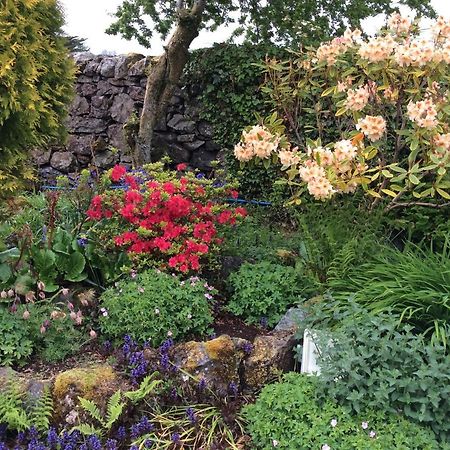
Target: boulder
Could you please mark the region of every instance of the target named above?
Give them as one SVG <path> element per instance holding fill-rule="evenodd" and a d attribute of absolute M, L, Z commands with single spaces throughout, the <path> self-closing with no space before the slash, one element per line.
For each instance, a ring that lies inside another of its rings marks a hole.
<path fill-rule="evenodd" d="M 257 389 L 269 382 L 282 371 L 287 371 L 292 369 L 294 360 L 293 355 L 293 348 L 296 342 L 295 331 L 281 331 L 266 335 L 256 337 L 253 343 L 253 351 L 244 362 L 244 381 L 247 386 L 253 389 Z"/>
<path fill-rule="evenodd" d="M 195 139 L 196 135 L 194 134 L 187 134 L 183 135 L 178 135 L 176 139 L 179 142 L 184 143 L 189 142 L 193 142 Z"/>
<path fill-rule="evenodd" d="M 119 154 L 117 151 L 109 150 L 97 155 L 95 155 L 95 159 L 94 161 L 96 166 L 102 169 L 107 169 L 111 167 L 119 161 Z"/>
<path fill-rule="evenodd" d="M 278 323 L 274 329 L 275 332 L 296 332 L 302 328 L 302 324 L 305 320 L 307 314 L 305 309 L 300 307 L 291 307 L 281 319 Z"/>
<path fill-rule="evenodd" d="M 77 95 L 72 102 L 72 103 L 70 107 L 70 113 L 73 115 L 77 115 L 79 116 L 89 114 L 90 110 L 90 107 L 88 102 L 85 97 L 80 97 L 82 96 Z"/>
<path fill-rule="evenodd" d="M 115 95 L 120 93 L 124 91 L 124 88 L 119 86 L 114 86 L 106 80 L 100 80 L 97 85 L 98 88 L 97 93 L 98 96 L 109 95 Z"/>
<path fill-rule="evenodd" d="M 79 84 L 77 85 L 77 89 L 76 89 L 78 93 L 85 97 L 89 97 L 96 94 L 98 87 L 99 86 L 95 83 L 83 83 L 85 84 L 81 84 L 81 88 Z"/>
<path fill-rule="evenodd" d="M 115 96 L 112 105 L 110 109 L 110 115 L 113 120 L 120 123 L 124 123 L 128 120 L 134 109 L 134 102 L 128 94 L 122 93 Z"/>
<path fill-rule="evenodd" d="M 210 152 L 202 148 L 194 152 L 191 159 L 191 164 L 192 166 L 206 171 L 211 169 L 212 165 L 211 166 L 212 161 L 217 160 L 217 152 Z"/>
<path fill-rule="evenodd" d="M 91 77 L 95 76 L 99 74 L 99 69 L 103 59 L 103 56 L 100 55 L 95 57 L 90 61 L 88 62 L 83 71 L 83 74 L 89 77 Z"/>
<path fill-rule="evenodd" d="M 239 373 L 241 362 L 244 356 L 243 345 L 246 341 L 242 339 L 233 339 L 227 335 L 222 335 L 217 338 L 206 342 L 200 342 L 192 341 L 178 345 L 174 350 L 173 361 L 176 366 L 200 379 L 204 379 L 209 387 L 213 387 L 219 393 L 226 394 L 231 383 L 239 386 L 240 382 Z"/>
<path fill-rule="evenodd" d="M 34 148 L 30 150 L 30 155 L 32 160 L 35 165 L 41 166 L 49 163 L 50 161 L 52 151 L 48 149 L 36 148 Z"/>
<path fill-rule="evenodd" d="M 101 411 L 105 409 L 108 399 L 121 387 L 122 381 L 118 375 L 111 366 L 105 364 L 88 367 L 76 368 L 61 373 L 56 376 L 53 387 L 54 416 L 58 420 L 69 425 L 73 425 L 80 416 L 83 421 L 83 412 L 79 406 L 79 402 L 78 397 L 82 397 L 92 401 L 99 406 Z"/>
<path fill-rule="evenodd" d="M 145 89 L 142 88 L 138 86 L 130 86 L 128 92 L 129 96 L 135 101 L 139 102 L 143 102 L 144 100 L 145 93 Z"/>
<path fill-rule="evenodd" d="M 136 63 L 144 58 L 144 56 L 140 54 L 131 53 L 131 54 L 120 56 L 118 57 L 115 69 L 114 78 L 117 79 L 126 78 L 131 67 Z"/>
<path fill-rule="evenodd" d="M 117 124 L 116 125 L 112 125 L 108 127 L 107 135 L 108 135 L 109 140 L 109 144 L 114 147 L 119 149 L 124 150 L 128 148 L 128 145 L 125 138 L 124 132 L 123 125 Z"/>
<path fill-rule="evenodd" d="M 68 139 L 66 147 L 68 152 L 78 155 L 82 155 L 91 156 L 92 150 L 93 136 L 89 135 L 70 135 Z"/>
<path fill-rule="evenodd" d="M 195 140 L 192 142 L 186 142 L 183 144 L 186 149 L 193 151 L 198 149 L 205 144 L 205 141 L 199 140 Z"/>
<path fill-rule="evenodd" d="M 214 131 L 213 126 L 209 123 L 203 120 L 201 120 L 198 124 L 198 131 L 203 137 L 211 139 L 214 135 Z"/>
<path fill-rule="evenodd" d="M 72 117 L 69 119 L 68 128 L 70 132 L 92 134 L 100 134 L 106 131 L 107 126 L 107 122 L 103 119 L 78 116 Z"/>
<path fill-rule="evenodd" d="M 115 57 L 108 57 L 104 58 L 99 66 L 99 74 L 106 78 L 110 78 L 114 77 L 115 73 L 115 70 L 117 62 L 117 58 Z"/>
<path fill-rule="evenodd" d="M 77 163 L 75 156 L 71 152 L 66 151 L 62 152 L 54 152 L 51 157 L 50 164 L 53 168 L 64 173 L 72 172 L 76 167 Z"/>
<path fill-rule="evenodd" d="M 79 70 L 82 72 L 86 66 L 95 56 L 93 53 L 87 52 L 76 52 L 72 54 L 72 57 Z"/>
<path fill-rule="evenodd" d="M 150 58 L 145 57 L 132 64 L 128 71 L 128 76 L 131 77 L 143 77 L 146 75 L 145 72 L 146 68 L 149 66 L 150 62 Z"/>

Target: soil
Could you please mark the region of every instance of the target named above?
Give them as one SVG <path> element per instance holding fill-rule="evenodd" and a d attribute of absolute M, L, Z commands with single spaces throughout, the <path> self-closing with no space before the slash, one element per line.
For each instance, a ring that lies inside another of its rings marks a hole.
<path fill-rule="evenodd" d="M 253 342 L 256 336 L 268 334 L 269 330 L 253 325 L 247 324 L 239 318 L 228 312 L 222 310 L 215 315 L 215 320 L 213 326 L 216 335 L 219 336 L 223 334 L 227 334 L 231 337 L 235 337 L 245 339 L 251 342 Z"/>

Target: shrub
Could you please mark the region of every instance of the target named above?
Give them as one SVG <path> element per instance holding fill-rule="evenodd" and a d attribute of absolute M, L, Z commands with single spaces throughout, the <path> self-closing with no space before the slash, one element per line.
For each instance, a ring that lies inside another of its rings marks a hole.
<path fill-rule="evenodd" d="M 37 1 L 18 0 L 3 2 L 0 12 L 0 27 L 2 31 L 0 38 L 1 57 L 0 64 L 0 196 L 6 196 L 21 187 L 23 180 L 30 180 L 33 176 L 31 168 L 27 164 L 27 148 L 45 144 L 48 140 L 61 138 L 64 133 L 62 122 L 66 112 L 66 107 L 72 96 L 74 77 L 74 66 L 65 47 L 65 40 L 60 34 L 63 21 L 62 13 L 56 0 Z"/>
<path fill-rule="evenodd" d="M 174 339 L 181 338 L 193 333 L 204 334 L 208 331 L 208 327 L 212 323 L 211 304 L 215 290 L 195 276 L 184 282 L 177 277 L 155 270 L 149 270 L 138 275 L 133 279 L 119 282 L 117 288 L 111 288 L 104 292 L 100 299 L 100 303 L 102 314 L 99 319 L 102 332 L 108 337 L 117 341 L 121 339 L 124 335 L 128 335 L 138 342 L 150 341 L 152 346 L 159 345 L 169 337 Z"/>
<path fill-rule="evenodd" d="M 231 275 L 229 279 L 233 294 L 227 308 L 232 313 L 243 318 L 249 323 L 259 324 L 262 319 L 270 326 L 275 325 L 290 306 L 299 302 L 302 298 L 310 295 L 314 290 L 312 283 L 298 271 L 291 267 L 268 262 L 261 262 L 256 264 L 244 263 L 239 270 Z"/>
<path fill-rule="evenodd" d="M 220 228 L 233 225 L 239 217 L 247 215 L 243 208 L 230 209 L 222 203 L 225 195 L 238 196 L 232 185 L 224 187 L 222 183 L 196 178 L 193 173 L 181 174 L 186 165 L 179 165 L 179 172 L 163 170 L 163 164 L 146 165 L 146 170 L 134 174 L 128 173 L 125 167 L 117 166 L 103 178 L 103 184 L 123 182 L 122 189 L 110 189 L 94 197 L 87 213 L 91 220 L 100 222 L 92 230 L 96 241 L 104 241 L 104 246 L 115 252 L 119 249 L 127 252 L 135 266 L 169 269 L 185 273 L 189 271 L 198 271 L 208 255 L 217 251 L 221 240 L 218 236 Z"/>
<path fill-rule="evenodd" d="M 44 361 L 51 362 L 60 361 L 78 350 L 87 336 L 83 336 L 83 332 L 70 317 L 69 310 L 65 313 L 57 306 L 44 302 L 25 305 L 14 303 L 10 306 L 0 303 L 0 331 L 3 337 L 0 346 L 0 364 L 4 365 L 19 364 L 24 364 L 29 357 L 35 354 L 41 357 Z"/>
<path fill-rule="evenodd" d="M 388 310 L 397 315 L 400 321 L 411 324 L 416 332 L 423 333 L 434 341 L 439 341 L 445 346 L 450 336 L 450 250 L 445 246 L 441 253 L 436 253 L 429 249 L 423 249 L 409 244 L 403 251 L 390 247 L 380 247 L 378 252 L 374 253 L 366 262 L 351 268 L 345 276 L 341 273 L 336 273 L 329 283 L 330 290 L 336 299 L 344 301 L 351 296 L 370 311 L 378 313 Z"/>
<path fill-rule="evenodd" d="M 420 450 L 440 448 L 431 431 L 410 422 L 398 415 L 390 415 L 374 410 L 368 410 L 356 416 L 351 415 L 349 410 L 329 399 L 324 401 L 319 400 L 318 395 L 323 385 L 315 378 L 290 372 L 281 382 L 264 387 L 255 404 L 244 407 L 244 416 L 248 422 L 247 428 L 252 438 L 253 449 L 267 449 L 278 448 L 282 449 L 323 450 L 346 449 L 354 448 L 361 449 L 415 449 Z"/>
<path fill-rule="evenodd" d="M 326 200 L 338 193 L 353 193 L 359 185 L 368 194 L 377 199 L 390 198 L 389 208 L 401 208 L 416 205 L 445 205 L 450 198 L 450 137 L 449 118 L 450 114 L 448 89 L 449 83 L 448 67 L 450 63 L 449 38 L 449 21 L 441 17 L 432 26 L 432 40 L 419 39 L 419 26 L 396 13 L 389 17 L 387 28 L 374 37 L 362 38 L 360 30 L 347 30 L 343 36 L 321 44 L 318 49 L 299 54 L 290 61 L 284 62 L 270 60 L 266 63 L 268 84 L 263 89 L 272 96 L 282 120 L 267 120 L 244 131 L 241 140 L 235 148 L 235 156 L 239 161 L 268 168 L 275 164 L 286 172 L 286 182 L 296 189 L 295 201 L 307 191 L 315 199 Z M 297 148 L 285 141 L 283 124 L 290 128 L 291 136 Z M 303 123 L 303 111 L 314 119 Z"/>
<path fill-rule="evenodd" d="M 322 350 L 319 364 L 321 371 L 320 375 L 324 397 L 334 398 L 339 404 L 346 405 L 358 413 L 368 408 L 392 413 L 401 412 L 410 420 L 419 424 L 429 426 L 444 441 L 450 439 L 450 425 L 448 418 L 450 411 L 450 355 L 446 354 L 443 348 L 425 343 L 422 337 L 411 334 L 411 327 L 398 327 L 397 317 L 384 313 L 374 315 L 357 304 L 350 302 L 341 303 L 330 299 L 326 305 L 318 304 L 311 315 L 312 328 L 317 331 L 317 341 Z M 330 324 L 334 324 L 334 328 L 330 331 Z M 331 338 L 333 345 L 328 345 Z"/>

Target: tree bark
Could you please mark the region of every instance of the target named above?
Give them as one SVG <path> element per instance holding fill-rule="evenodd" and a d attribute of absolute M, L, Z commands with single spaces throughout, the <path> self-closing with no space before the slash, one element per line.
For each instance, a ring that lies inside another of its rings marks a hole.
<path fill-rule="evenodd" d="M 133 162 L 136 167 L 152 161 L 151 149 L 152 147 L 153 131 L 159 119 L 166 114 L 168 104 L 180 79 L 188 59 L 190 44 L 198 35 L 206 0 L 197 0 L 191 9 L 179 9 L 178 13 L 179 17 L 177 27 L 171 37 L 163 55 L 150 67 L 147 80 L 143 108 L 140 119 L 139 130 L 133 154 Z"/>

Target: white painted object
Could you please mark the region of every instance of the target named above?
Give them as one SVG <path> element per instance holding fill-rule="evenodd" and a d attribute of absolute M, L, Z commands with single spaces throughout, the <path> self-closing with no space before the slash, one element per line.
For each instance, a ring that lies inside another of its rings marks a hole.
<path fill-rule="evenodd" d="M 316 337 L 315 333 L 305 328 L 303 339 L 302 357 L 301 366 L 301 373 L 316 375 L 320 374 L 320 368 L 317 363 L 317 359 L 320 354 L 320 351 L 314 341 Z"/>

